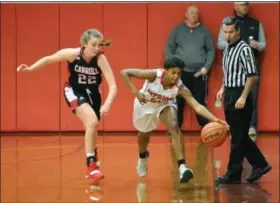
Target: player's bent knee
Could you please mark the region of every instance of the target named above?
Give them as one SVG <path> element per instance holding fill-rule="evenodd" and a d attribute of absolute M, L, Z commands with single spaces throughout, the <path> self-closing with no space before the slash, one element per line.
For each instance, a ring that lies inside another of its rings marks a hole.
<path fill-rule="evenodd" d="M 179 132 L 179 128 L 178 123 L 174 121 L 174 122 L 171 123 L 168 128 L 169 128 L 169 132 L 172 133 L 172 132 L 176 133 Z"/>
<path fill-rule="evenodd" d="M 91 117 L 87 119 L 85 123 L 85 127 L 88 128 L 96 128 L 98 124 L 98 121 L 93 117 Z"/>

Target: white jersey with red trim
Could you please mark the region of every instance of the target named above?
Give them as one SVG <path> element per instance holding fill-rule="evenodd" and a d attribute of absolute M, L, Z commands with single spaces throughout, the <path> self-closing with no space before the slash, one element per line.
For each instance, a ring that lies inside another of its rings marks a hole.
<path fill-rule="evenodd" d="M 163 87 L 162 82 L 165 75 L 165 70 L 161 69 L 157 69 L 157 75 L 156 79 L 152 82 L 146 80 L 140 92 L 144 94 L 146 99 L 148 102 L 142 105 L 136 97 L 134 103 L 133 120 L 133 124 L 136 129 L 141 132 L 150 132 L 155 129 L 156 129 L 158 124 L 160 120 L 160 115 L 163 109 L 167 107 L 173 107 L 177 109 L 176 101 L 176 97 L 178 92 L 179 87 L 182 82 L 180 78 L 175 86 L 165 89 Z"/>
<path fill-rule="evenodd" d="M 146 80 L 141 90 L 139 92 L 144 93 L 145 97 L 148 101 L 145 106 L 147 105 L 152 107 L 156 107 L 167 103 L 173 103 L 175 102 L 179 87 L 182 82 L 180 78 L 177 83 L 177 84 L 170 88 L 166 89 L 163 88 L 162 81 L 165 75 L 165 70 L 161 69 L 157 69 L 157 75 L 156 79 L 152 82 Z"/>

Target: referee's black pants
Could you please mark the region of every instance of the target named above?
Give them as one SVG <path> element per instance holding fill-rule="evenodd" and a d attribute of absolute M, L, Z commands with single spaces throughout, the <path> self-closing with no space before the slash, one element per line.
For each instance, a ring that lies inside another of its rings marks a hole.
<path fill-rule="evenodd" d="M 255 143 L 249 138 L 248 133 L 250 125 L 251 118 L 253 106 L 252 99 L 252 95 L 250 94 L 247 99 L 245 105 L 243 109 L 236 109 L 235 105 L 237 101 L 243 92 L 243 88 L 226 88 L 224 98 L 224 108 L 226 120 L 230 127 L 231 137 L 231 147 L 229 160 L 227 174 L 230 177 L 240 179 L 243 170 L 242 165 L 244 157 L 246 158 L 253 168 L 262 168 L 266 166 L 267 162 L 265 158 Z"/>

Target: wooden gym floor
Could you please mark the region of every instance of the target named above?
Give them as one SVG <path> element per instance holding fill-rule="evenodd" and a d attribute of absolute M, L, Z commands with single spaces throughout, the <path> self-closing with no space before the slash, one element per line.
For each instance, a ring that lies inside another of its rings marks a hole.
<path fill-rule="evenodd" d="M 119 134 L 107 134 L 98 137 L 98 144 L 101 161 L 101 169 L 105 176 L 98 186 L 89 184 L 84 177 L 85 173 L 84 140 L 83 134 L 55 135 L 34 133 L 30 134 L 1 134 L 1 202 L 171 202 L 175 203 L 191 202 L 206 203 L 206 202 L 275 203 L 279 203 L 279 137 L 277 133 L 262 134 L 257 138 L 257 143 L 273 168 L 269 174 L 263 177 L 259 183 L 222 186 L 217 187 L 214 183 L 214 177 L 225 173 L 229 151 L 229 140 L 216 150 L 209 149 L 200 142 L 198 133 L 185 133 L 186 158 L 188 166 L 193 169 L 195 178 L 187 184 L 179 184 L 177 167 L 168 137 L 164 133 L 153 135 L 149 146 L 150 156 L 148 164 L 148 175 L 144 178 L 139 178 L 136 173 L 137 153 L 137 139 L 136 134 L 123 135 Z M 250 172 L 250 166 L 244 160 L 244 179 Z"/>

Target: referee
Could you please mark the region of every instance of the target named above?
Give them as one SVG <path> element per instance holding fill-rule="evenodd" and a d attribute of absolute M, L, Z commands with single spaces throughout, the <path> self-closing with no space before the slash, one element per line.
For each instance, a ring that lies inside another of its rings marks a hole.
<path fill-rule="evenodd" d="M 217 95 L 217 99 L 221 100 L 224 96 L 224 109 L 226 120 L 230 127 L 231 137 L 231 147 L 229 161 L 227 171 L 223 176 L 219 177 L 215 180 L 217 184 L 226 184 L 241 183 L 241 176 L 243 168 L 242 165 L 244 156 L 252 166 L 252 170 L 251 173 L 247 179 L 248 182 L 254 182 L 260 179 L 265 174 L 271 170 L 271 167 L 257 146 L 248 136 L 252 112 L 252 102 L 251 93 L 252 87 L 257 80 L 257 72 L 255 64 L 255 59 L 251 49 L 248 44 L 240 39 L 240 22 L 234 17 L 226 17 L 223 21 L 223 28 L 224 38 L 228 42 L 223 54 L 223 74 L 224 72 L 223 84 Z"/>

